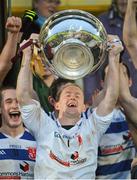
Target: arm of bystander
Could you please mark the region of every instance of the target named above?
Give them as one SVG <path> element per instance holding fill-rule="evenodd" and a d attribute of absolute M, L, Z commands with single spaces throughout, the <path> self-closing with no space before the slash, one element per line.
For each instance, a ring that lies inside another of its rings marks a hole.
<path fill-rule="evenodd" d="M 125 17 L 123 31 L 123 39 L 127 49 L 135 66 L 136 69 L 137 67 L 137 59 L 136 61 L 137 55 L 137 0 L 128 0 L 128 3 Z"/>
<path fill-rule="evenodd" d="M 10 69 L 11 69 L 12 65 L 12 63 L 11 59 L 15 56 L 17 48 L 18 38 L 19 32 L 21 28 L 22 22 L 21 24 L 21 19 L 18 17 L 11 16 L 13 17 L 8 17 L 6 24 L 6 26 L 5 26 L 8 31 L 7 40 L 5 45 L 0 55 L 0 80 L 1 84 L 2 82 Z"/>

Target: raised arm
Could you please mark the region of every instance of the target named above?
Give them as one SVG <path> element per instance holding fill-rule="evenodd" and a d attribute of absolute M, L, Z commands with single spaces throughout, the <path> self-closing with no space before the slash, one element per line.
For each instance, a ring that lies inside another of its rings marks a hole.
<path fill-rule="evenodd" d="M 120 104 L 123 108 L 127 118 L 126 119 L 128 123 L 129 128 L 131 132 L 133 140 L 137 148 L 137 99 L 132 96 L 131 97 L 129 86 L 129 78 L 126 71 L 125 70 L 125 65 L 124 67 L 121 63 L 120 68 L 120 89 L 119 98 Z"/>
<path fill-rule="evenodd" d="M 135 66 L 136 69 L 137 67 L 137 21 L 136 17 L 137 7 L 137 0 L 128 0 L 128 3 L 125 17 L 123 31 L 123 39 L 127 49 L 133 62 Z"/>
<path fill-rule="evenodd" d="M 128 79 L 127 75 L 124 71 L 124 66 L 120 65 L 120 93 L 119 97 L 120 103 L 124 109 L 125 112 L 129 120 L 133 123 L 137 125 L 137 99 L 133 97 L 130 93 Z"/>
<path fill-rule="evenodd" d="M 104 116 L 110 113 L 114 108 L 116 104 L 118 98 L 119 92 L 119 59 L 120 53 L 123 49 L 123 48 L 122 44 L 117 36 L 113 36 L 111 34 L 108 38 L 108 42 L 109 42 L 112 48 L 109 51 L 109 55 L 108 53 L 109 59 L 109 65 L 107 75 L 105 81 L 106 81 L 105 90 L 105 96 L 104 98 L 100 103 L 97 108 L 97 114 L 103 116 Z"/>
<path fill-rule="evenodd" d="M 32 98 L 33 85 L 32 84 L 32 73 L 30 67 L 30 61 L 32 57 L 33 49 L 32 51 L 32 46 L 30 46 L 26 47 L 23 51 L 22 63 L 21 66 L 20 71 L 18 76 L 17 85 L 17 97 L 18 101 L 21 106 L 23 105 L 27 105 L 28 104 L 33 103 Z M 32 34 L 31 39 L 33 38 L 34 39 L 38 39 L 38 34 Z M 24 40 L 21 44 L 20 46 L 22 46 L 30 40 L 28 39 L 29 40 Z"/>
<path fill-rule="evenodd" d="M 7 19 L 6 26 L 7 31 L 8 29 L 7 39 L 6 43 L 0 55 L 0 82 L 2 82 L 10 69 L 12 66 L 12 64 L 11 59 L 15 56 L 17 48 L 18 38 L 19 33 L 21 26 L 22 22 L 21 24 L 21 19 L 18 17 L 16 17 L 12 16 Z"/>
<path fill-rule="evenodd" d="M 30 62 L 32 59 L 32 55 L 33 57 L 33 62 L 35 66 L 35 72 L 43 81 L 47 86 L 50 86 L 54 80 L 54 78 L 55 78 L 53 74 L 43 67 L 42 63 L 40 68 L 39 66 L 41 65 L 37 62 L 40 61 L 41 56 L 40 58 L 39 54 L 36 55 L 32 50 L 32 46 L 27 46 L 23 51 L 23 55 L 21 68 L 18 76 L 17 87 L 17 94 L 18 100 L 21 106 L 22 105 L 29 104 L 35 102 L 31 100 L 34 99 L 39 100 L 39 99 L 36 93 L 33 88 L 33 76 L 30 67 Z M 24 40 L 21 44 L 21 46 L 24 46 L 25 43 L 28 43 L 28 41 L 33 39 L 38 40 L 38 34 L 33 33 L 28 40 Z"/>

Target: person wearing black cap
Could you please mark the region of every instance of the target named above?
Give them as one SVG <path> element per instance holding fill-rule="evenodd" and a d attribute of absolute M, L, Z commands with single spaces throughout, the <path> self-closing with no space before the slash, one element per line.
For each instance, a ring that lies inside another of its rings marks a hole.
<path fill-rule="evenodd" d="M 30 10 L 25 11 L 24 16 L 23 14 L 23 19 L 27 18 L 29 15 L 30 21 L 32 16 L 32 18 L 34 18 L 31 23 L 29 23 L 29 29 L 28 27 L 26 31 L 25 29 L 25 33 L 23 33 L 22 40 L 24 39 L 28 39 L 32 33 L 39 33 L 42 26 L 47 18 L 48 18 L 56 12 L 57 12 L 57 9 L 61 2 L 59 1 L 61 0 L 33 0 L 32 3 L 33 6 L 32 11 Z M 34 13 L 35 14 L 38 16 L 35 18 L 34 17 Z M 26 28 L 25 25 L 23 30 L 23 32 L 25 28 Z"/>

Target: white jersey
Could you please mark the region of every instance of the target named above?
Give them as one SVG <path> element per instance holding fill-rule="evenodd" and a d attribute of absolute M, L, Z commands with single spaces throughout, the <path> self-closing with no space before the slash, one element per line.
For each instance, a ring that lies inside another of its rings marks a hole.
<path fill-rule="evenodd" d="M 36 142 L 34 138 L 27 129 L 26 131 L 25 129 L 24 133 L 14 138 L 3 133 L 0 133 L 0 179 L 34 179 L 34 168 L 36 153 Z"/>
<path fill-rule="evenodd" d="M 107 129 L 112 119 L 113 113 L 103 117 L 101 117 L 96 114 L 96 109 L 92 113 L 90 109 L 85 113 L 82 114 L 81 119 L 77 122 L 75 126 L 68 130 L 62 128 L 58 120 L 54 117 L 52 118 L 45 113 L 40 107 L 39 103 L 35 101 L 35 104 L 27 105 L 22 107 L 21 110 L 22 115 L 25 125 L 32 131 L 35 136 L 37 142 L 37 146 L 36 163 L 34 173 L 35 179 L 79 179 L 95 179 L 95 172 L 97 165 L 98 143 L 101 136 Z"/>

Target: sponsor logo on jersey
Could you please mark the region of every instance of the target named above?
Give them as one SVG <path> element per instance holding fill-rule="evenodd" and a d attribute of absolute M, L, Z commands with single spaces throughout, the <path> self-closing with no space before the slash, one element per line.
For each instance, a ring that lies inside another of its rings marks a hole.
<path fill-rule="evenodd" d="M 3 179 L 8 180 L 8 179 L 11 180 L 16 180 L 14 179 L 19 180 L 22 178 L 19 176 L 0 176 L 0 179 L 5 180 Z"/>
<path fill-rule="evenodd" d="M 123 146 L 121 145 L 114 145 L 116 146 L 109 147 L 101 148 L 101 154 L 104 155 L 109 155 L 122 152 L 123 150 Z"/>
<path fill-rule="evenodd" d="M 32 147 L 28 147 L 28 155 L 31 160 L 35 160 L 36 158 L 36 148 Z"/>
<path fill-rule="evenodd" d="M 27 162 L 23 161 L 20 165 L 20 169 L 24 171 L 25 172 L 29 171 L 29 164 Z"/>
<path fill-rule="evenodd" d="M 126 134 L 128 135 L 123 135 L 123 139 L 125 140 L 123 143 L 114 145 L 100 147 L 101 156 L 102 155 L 110 155 L 120 153 L 127 149 L 129 147 L 133 146 L 133 143 L 132 138 L 130 133 Z"/>
<path fill-rule="evenodd" d="M 0 150 L 0 155 L 6 155 L 6 152 L 4 150 Z"/>
<path fill-rule="evenodd" d="M 54 137 L 58 138 L 62 139 L 60 138 L 69 139 L 69 140 L 75 138 L 75 134 L 74 136 L 69 136 L 65 134 L 61 135 L 60 133 L 55 131 L 54 133 Z"/>
<path fill-rule="evenodd" d="M 70 158 L 75 160 L 67 161 L 61 159 L 57 156 L 51 151 L 50 150 L 50 155 L 49 153 L 50 158 L 54 160 L 64 166 L 68 167 L 79 164 L 85 163 L 87 160 L 87 158 L 82 158 L 84 159 L 79 158 L 79 156 L 78 152 L 74 152 L 71 156 L 72 157 Z"/>
<path fill-rule="evenodd" d="M 14 149 L 21 149 L 21 145 L 10 144 L 9 147 L 9 148 Z"/>
<path fill-rule="evenodd" d="M 123 139 L 126 141 L 132 140 L 132 136 L 130 131 L 127 132 L 123 135 Z"/>
<path fill-rule="evenodd" d="M 8 180 L 8 179 L 12 180 L 17 179 L 17 180 L 21 179 L 25 179 L 23 180 L 28 179 L 34 179 L 34 175 L 33 172 L 25 172 L 21 171 L 23 172 L 17 172 L 19 171 L 14 172 L 10 171 L 11 172 L 8 171 L 6 172 L 0 172 L 0 179 L 4 180 Z"/>
<path fill-rule="evenodd" d="M 76 160 L 79 158 L 79 154 L 76 150 L 71 156 L 71 159 Z"/>

